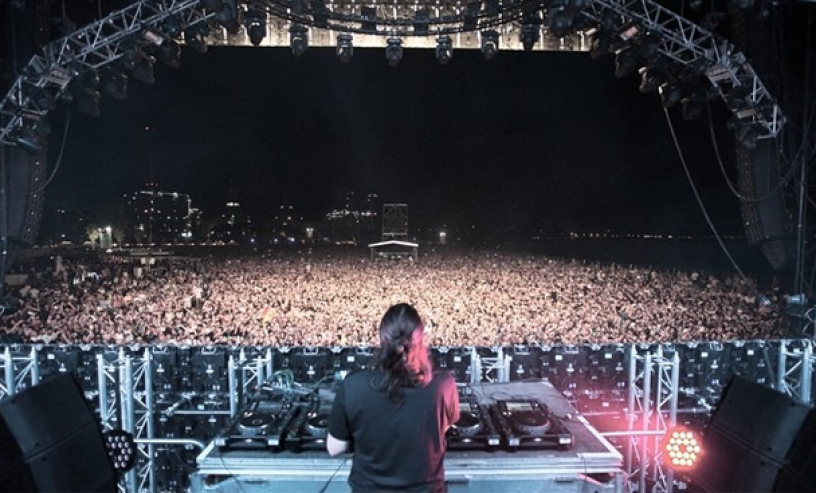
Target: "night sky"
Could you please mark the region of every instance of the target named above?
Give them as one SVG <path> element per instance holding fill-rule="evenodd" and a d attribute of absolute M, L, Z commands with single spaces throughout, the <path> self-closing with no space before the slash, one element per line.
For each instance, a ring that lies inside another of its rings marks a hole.
<path fill-rule="evenodd" d="M 657 93 L 640 94 L 638 74 L 616 80 L 612 54 L 594 61 L 587 53 L 505 52 L 486 62 L 479 51 L 457 51 L 449 65 L 441 67 L 430 50 L 407 50 L 398 68 L 389 67 L 382 49 L 355 49 L 353 61 L 342 65 L 331 48 L 311 48 L 298 59 L 286 48 L 220 47 L 201 55 L 185 48 L 179 70 L 156 64 L 156 83 L 150 87 L 132 79 L 126 102 L 103 97 L 100 117 L 89 117 L 70 109 L 70 125 L 60 167 L 46 194 L 47 202 L 75 202 L 91 209 L 107 209 L 153 177 L 163 190 L 189 193 L 207 217 L 220 212 L 232 187 L 235 199 L 260 221 L 280 204 L 293 204 L 306 219 L 316 219 L 341 203 L 345 192 L 379 193 L 383 200 L 408 202 L 411 227 L 541 228 L 551 232 L 610 229 L 624 232 L 710 233 L 681 166 Z M 684 123 L 678 107 L 670 111 L 687 164 L 720 233 L 741 234 L 738 200 L 728 191 L 711 143 L 708 118 Z M 734 181 L 733 135 L 724 128 L 724 103 L 717 101 L 711 105 L 718 142 L 729 176 Z M 55 166 L 69 110 L 64 106 L 51 113 L 50 166 Z"/>

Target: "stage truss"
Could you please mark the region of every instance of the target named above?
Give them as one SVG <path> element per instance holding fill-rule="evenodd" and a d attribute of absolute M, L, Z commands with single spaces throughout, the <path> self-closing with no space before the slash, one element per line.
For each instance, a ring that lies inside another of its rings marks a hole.
<path fill-rule="evenodd" d="M 334 46 L 343 61 L 350 61 L 355 45 L 384 47 L 390 64 L 399 64 L 403 47 L 434 48 L 441 63 L 449 61 L 455 49 L 481 49 L 489 59 L 499 50 L 556 50 L 600 52 L 634 56 L 658 78 L 661 94 L 675 94 L 677 102 L 666 96 L 665 105 L 721 98 L 731 111 L 738 135 L 748 132 L 760 138 L 775 138 L 785 123 L 783 112 L 743 54 L 737 51 L 732 43 L 650 0 L 519 0 L 471 2 L 374 2 L 368 6 L 345 1 L 263 0 L 243 1 L 171 0 L 142 0 L 42 47 L 23 67 L 0 105 L 0 144 L 22 147 L 31 152 L 41 152 L 48 128 L 46 117 L 58 101 L 73 97 L 99 99 L 98 75 L 119 79 L 140 69 L 143 77 L 152 78 L 152 64 L 157 56 L 173 67 L 180 64 L 179 42 L 204 53 L 208 45 L 237 45 L 290 46 L 297 56 L 309 46 Z"/>

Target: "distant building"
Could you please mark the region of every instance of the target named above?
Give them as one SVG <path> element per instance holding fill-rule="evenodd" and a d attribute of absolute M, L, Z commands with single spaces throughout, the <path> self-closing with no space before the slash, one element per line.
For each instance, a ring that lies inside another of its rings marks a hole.
<path fill-rule="evenodd" d="M 191 240 L 194 215 L 190 196 L 184 193 L 159 191 L 157 184 L 148 184 L 146 189 L 134 192 L 128 200 L 129 220 L 128 236 L 137 244 L 152 244 L 175 243 Z"/>
<path fill-rule="evenodd" d="M 380 200 L 377 194 L 368 194 L 363 201 L 358 199 L 354 191 L 349 191 L 345 196 L 345 202 L 343 207 L 334 209 L 326 214 L 326 234 L 331 241 L 340 242 L 348 241 L 366 243 L 379 238 L 379 214 Z"/>
<path fill-rule="evenodd" d="M 212 223 L 207 237 L 212 241 L 217 241 L 243 243 L 249 242 L 255 235 L 251 216 L 245 212 L 237 200 L 231 200 L 226 203 L 223 211 Z"/>

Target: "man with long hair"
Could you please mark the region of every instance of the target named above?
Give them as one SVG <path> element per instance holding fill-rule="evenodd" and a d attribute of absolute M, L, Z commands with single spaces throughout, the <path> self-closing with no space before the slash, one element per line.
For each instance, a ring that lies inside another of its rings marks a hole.
<path fill-rule="evenodd" d="M 327 450 L 333 456 L 353 449 L 354 453 L 349 483 L 354 493 L 377 493 L 388 491 L 443 493 L 447 491 L 444 479 L 445 432 L 459 419 L 459 401 L 455 381 L 448 372 L 433 372 L 424 336 L 424 325 L 416 309 L 405 303 L 391 306 L 382 318 L 379 329 L 380 345 L 368 370 L 350 373 L 338 387 L 328 426 Z"/>

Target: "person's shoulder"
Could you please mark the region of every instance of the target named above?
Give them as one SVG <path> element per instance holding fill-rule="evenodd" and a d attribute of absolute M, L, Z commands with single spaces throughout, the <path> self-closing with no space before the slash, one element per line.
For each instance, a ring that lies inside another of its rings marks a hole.
<path fill-rule="evenodd" d="M 342 382 L 358 382 L 364 380 L 368 381 L 369 379 L 378 374 L 377 370 L 369 368 L 364 369 L 358 369 L 350 371 L 344 378 Z"/>
<path fill-rule="evenodd" d="M 433 380 L 438 382 L 441 384 L 451 384 L 455 385 L 455 379 L 453 375 L 450 371 L 444 370 L 435 370 L 433 373 Z"/>

